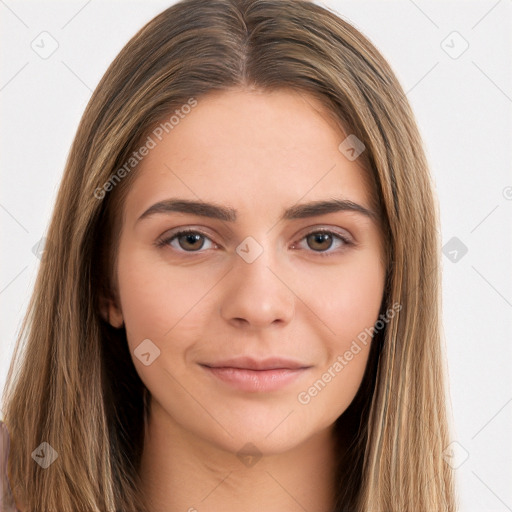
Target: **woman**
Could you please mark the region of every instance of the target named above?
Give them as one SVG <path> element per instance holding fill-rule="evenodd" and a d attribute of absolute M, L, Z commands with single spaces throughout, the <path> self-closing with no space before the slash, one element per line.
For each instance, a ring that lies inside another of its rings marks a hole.
<path fill-rule="evenodd" d="M 3 401 L 4 420 L 10 436 L 8 479 L 18 510 L 27 511 L 283 511 L 455 511 L 453 476 L 442 455 L 449 442 L 440 340 L 437 215 L 426 161 L 411 109 L 389 65 L 365 37 L 330 11 L 308 2 L 285 0 L 185 0 L 172 6 L 146 25 L 121 51 L 94 92 L 73 143 L 56 204 L 32 301 L 20 337 L 26 344 L 13 358 Z"/>

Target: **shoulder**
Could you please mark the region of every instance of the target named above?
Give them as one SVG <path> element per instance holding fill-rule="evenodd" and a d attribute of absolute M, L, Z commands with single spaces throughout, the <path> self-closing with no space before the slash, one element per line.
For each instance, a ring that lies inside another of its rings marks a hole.
<path fill-rule="evenodd" d="M 4 422 L 0 420 L 0 510 L 3 512 L 22 512 L 21 510 L 16 508 L 9 481 L 7 471 L 7 465 L 9 450 L 10 439 L 7 427 Z"/>

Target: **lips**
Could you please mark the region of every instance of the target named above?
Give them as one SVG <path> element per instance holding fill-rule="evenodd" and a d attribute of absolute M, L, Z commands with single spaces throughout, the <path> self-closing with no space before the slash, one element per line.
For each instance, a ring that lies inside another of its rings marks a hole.
<path fill-rule="evenodd" d="M 223 360 L 212 363 L 204 363 L 203 365 L 212 368 L 233 368 L 251 370 L 267 370 L 284 369 L 295 370 L 303 368 L 309 368 L 309 365 L 290 359 L 276 357 L 259 360 L 248 357 L 239 357 L 231 359 Z"/>
<path fill-rule="evenodd" d="M 200 365 L 207 373 L 217 381 L 221 381 L 225 385 L 243 392 L 259 393 L 276 391 L 280 389 L 285 388 L 290 384 L 305 374 L 311 366 L 293 360 L 282 358 L 270 358 L 263 360 L 258 360 L 246 357 L 241 357 Z"/>

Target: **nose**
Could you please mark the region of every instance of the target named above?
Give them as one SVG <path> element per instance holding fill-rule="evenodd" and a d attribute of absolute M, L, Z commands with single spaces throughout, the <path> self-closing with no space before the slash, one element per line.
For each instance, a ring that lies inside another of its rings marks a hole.
<path fill-rule="evenodd" d="M 260 256 L 252 263 L 248 263 L 236 254 L 232 269 L 226 277 L 227 283 L 222 299 L 220 310 L 221 316 L 229 323 L 236 327 L 248 329 L 260 329 L 277 324 L 286 325 L 293 318 L 295 306 L 295 296 L 290 287 L 283 268 L 283 264 L 279 265 L 274 258 L 271 258 L 270 249 L 265 248 Z"/>

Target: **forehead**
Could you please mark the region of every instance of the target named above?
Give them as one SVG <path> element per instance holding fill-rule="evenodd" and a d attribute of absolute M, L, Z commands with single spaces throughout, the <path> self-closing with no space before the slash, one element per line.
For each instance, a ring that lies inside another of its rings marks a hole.
<path fill-rule="evenodd" d="M 211 93 L 197 99 L 197 106 L 176 117 L 171 129 L 158 131 L 159 137 L 149 133 L 155 143 L 138 165 L 135 180 L 127 196 L 126 207 L 136 213 L 149 203 L 165 199 L 171 195 L 233 204 L 239 209 L 254 208 L 255 203 L 262 208 L 273 210 L 279 206 L 294 204 L 302 198 L 309 200 L 321 200 L 331 197 L 343 197 L 367 205 L 371 204 L 366 171 L 358 160 L 350 161 L 339 149 L 339 145 L 347 136 L 328 114 L 323 105 L 312 96 L 288 90 L 265 91 L 231 90 Z"/>

